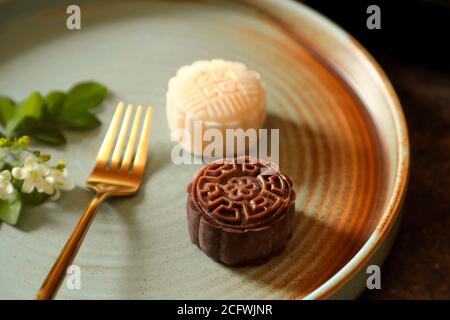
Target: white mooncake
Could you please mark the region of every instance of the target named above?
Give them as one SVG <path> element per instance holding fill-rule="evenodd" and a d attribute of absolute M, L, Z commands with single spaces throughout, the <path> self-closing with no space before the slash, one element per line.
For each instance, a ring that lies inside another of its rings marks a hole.
<path fill-rule="evenodd" d="M 167 117 L 172 139 L 179 142 L 185 150 L 196 155 L 200 155 L 210 141 L 197 136 L 204 133 L 209 129 L 217 129 L 222 133 L 224 146 L 226 142 L 226 129 L 260 129 L 266 118 L 265 95 L 265 90 L 258 73 L 250 70 L 241 63 L 215 59 L 210 61 L 198 61 L 179 69 L 175 77 L 171 78 L 168 85 L 167 100 Z"/>

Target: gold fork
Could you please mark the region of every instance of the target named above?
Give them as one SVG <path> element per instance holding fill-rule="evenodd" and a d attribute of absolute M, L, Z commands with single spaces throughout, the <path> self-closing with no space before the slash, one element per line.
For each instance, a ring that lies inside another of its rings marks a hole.
<path fill-rule="evenodd" d="M 152 116 L 152 107 L 147 108 L 141 130 L 141 119 L 144 112 L 140 105 L 136 110 L 134 120 L 131 121 L 133 109 L 133 105 L 128 105 L 126 111 L 122 102 L 118 105 L 107 133 L 97 157 L 96 164 L 87 182 L 87 187 L 97 193 L 92 200 L 66 244 L 37 294 L 36 299 L 41 300 L 52 299 L 56 293 L 83 240 L 92 221 L 97 211 L 103 202 L 110 197 L 121 196 L 130 196 L 136 193 L 141 184 L 147 159 L 147 155 L 150 136 Z M 130 122 L 134 122 L 130 131 Z M 138 136 L 141 131 L 139 141 Z M 136 144 L 138 145 L 135 153 Z"/>

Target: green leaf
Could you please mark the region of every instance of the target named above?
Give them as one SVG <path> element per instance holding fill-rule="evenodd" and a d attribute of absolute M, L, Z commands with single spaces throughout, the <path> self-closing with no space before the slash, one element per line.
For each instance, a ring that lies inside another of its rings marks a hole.
<path fill-rule="evenodd" d="M 17 223 L 21 210 L 22 205 L 20 195 L 15 189 L 14 192 L 5 200 L 0 200 L 0 220 L 5 222 L 11 225 L 15 225 Z"/>
<path fill-rule="evenodd" d="M 66 99 L 65 99 L 62 112 L 61 117 L 65 120 L 78 115 L 86 113 L 87 110 L 94 108 L 100 105 L 107 96 L 107 91 L 106 87 L 98 83 L 94 82 L 85 82 L 77 85 L 72 88 L 67 95 Z"/>
<path fill-rule="evenodd" d="M 49 93 L 44 97 L 45 104 L 46 102 L 47 110 L 48 114 L 53 118 L 57 118 L 61 113 L 63 108 L 64 102 L 66 98 L 66 94 L 64 92 L 58 91 L 53 91 Z"/>
<path fill-rule="evenodd" d="M 63 120 L 63 122 L 68 128 L 73 129 L 81 130 L 82 129 L 92 129 L 96 128 L 101 125 L 101 123 L 96 116 L 93 115 L 89 113 L 85 113 Z"/>
<path fill-rule="evenodd" d="M 66 143 L 66 139 L 61 130 L 53 125 L 41 122 L 36 121 L 28 125 L 28 130 L 23 133 L 25 133 L 42 142 L 54 145 L 62 145 Z"/>
<path fill-rule="evenodd" d="M 25 118 L 15 132 L 15 136 L 27 135 L 35 139 L 48 144 L 57 145 L 61 145 L 66 143 L 66 139 L 60 129 L 53 123 L 48 123 L 41 120 L 37 120 L 30 118 Z"/>
<path fill-rule="evenodd" d="M 9 121 L 14 114 L 15 108 L 16 110 L 15 104 L 12 100 L 6 97 L 2 96 L 0 96 L 0 124 L 4 126 L 6 126 Z"/>
<path fill-rule="evenodd" d="M 92 129 L 98 127 L 101 123 L 96 117 L 87 111 L 100 105 L 106 97 L 108 93 L 106 87 L 96 82 L 91 81 L 80 83 L 71 88 L 67 94 L 61 91 L 51 91 L 43 98 L 39 92 L 34 92 L 24 101 L 16 106 L 9 98 L 0 96 L 0 137 L 18 137 L 25 134 L 44 142 L 56 145 L 64 144 L 66 140 L 60 129 L 66 128 L 77 129 Z"/>
<path fill-rule="evenodd" d="M 43 204 L 50 196 L 44 193 L 39 193 L 38 191 L 34 190 L 33 192 L 29 194 L 25 193 L 21 193 L 21 197 L 24 203 L 25 204 L 33 206 L 35 206 Z"/>
<path fill-rule="evenodd" d="M 49 131 L 51 130 L 45 132 L 35 133 L 33 135 L 34 138 L 42 142 L 44 142 L 53 145 L 63 145 L 66 143 L 66 139 L 62 132 L 56 129 L 52 131 Z"/>
<path fill-rule="evenodd" d="M 27 99 L 17 106 L 15 110 L 14 114 L 7 125 L 7 129 L 9 133 L 13 132 L 17 129 L 23 124 L 26 119 L 32 119 L 39 120 L 42 118 L 44 113 L 45 103 L 42 97 L 39 92 L 33 92 Z"/>

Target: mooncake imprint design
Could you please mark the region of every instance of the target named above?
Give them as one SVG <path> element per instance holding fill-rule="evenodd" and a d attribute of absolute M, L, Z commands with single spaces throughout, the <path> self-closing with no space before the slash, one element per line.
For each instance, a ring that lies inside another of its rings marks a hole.
<path fill-rule="evenodd" d="M 289 196 L 290 186 L 288 180 L 283 176 L 279 174 L 270 176 L 266 175 L 261 175 L 260 164 L 256 165 L 245 163 L 237 165 L 236 161 L 232 164 L 215 164 L 207 169 L 197 182 L 197 198 L 202 207 L 205 208 L 205 214 L 209 215 L 212 219 L 218 219 L 225 223 L 234 224 L 245 224 L 248 226 L 254 223 L 259 224 L 264 223 L 265 219 L 270 218 L 283 204 Z"/>
<path fill-rule="evenodd" d="M 245 65 L 241 63 L 216 59 L 209 61 L 197 61 L 191 65 L 180 68 L 175 76 L 169 82 L 167 96 L 167 117 L 173 140 L 181 142 L 185 149 L 195 154 L 200 154 L 204 148 L 204 144 L 200 145 L 198 150 L 194 149 L 193 143 L 183 134 L 183 130 L 187 130 L 192 141 L 195 121 L 201 122 L 202 129 L 214 128 L 222 131 L 225 138 L 225 128 L 240 128 L 246 130 L 250 128 L 259 129 L 264 123 L 266 114 L 265 105 L 265 90 L 258 73 L 248 70 Z"/>
<path fill-rule="evenodd" d="M 263 161 L 247 158 L 236 158 L 231 161 L 219 160 L 201 169 L 190 184 L 188 188 L 188 220 L 191 239 L 208 255 L 217 260 L 230 265 L 243 265 L 262 261 L 283 248 L 291 232 L 291 222 L 294 211 L 295 194 L 292 181 L 289 177 L 279 172 L 272 175 L 264 175 L 260 173 L 269 166 Z M 248 254 L 242 256 L 242 250 Z"/>

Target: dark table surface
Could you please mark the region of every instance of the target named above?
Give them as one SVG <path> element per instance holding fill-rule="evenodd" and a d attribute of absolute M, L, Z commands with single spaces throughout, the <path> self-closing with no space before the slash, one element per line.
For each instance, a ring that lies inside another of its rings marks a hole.
<path fill-rule="evenodd" d="M 409 188 L 405 202 L 403 218 L 397 239 L 387 259 L 381 268 L 382 290 L 368 290 L 362 295 L 361 299 L 450 299 L 450 109 L 450 70 L 449 66 L 450 54 L 450 0 L 392 1 L 352 1 L 310 0 L 305 2 L 340 25 L 359 40 L 373 55 L 383 68 L 392 82 L 401 101 L 408 125 L 411 148 L 411 167 Z M 367 7 L 371 4 L 377 4 L 381 10 L 381 30 L 366 29 Z"/>

